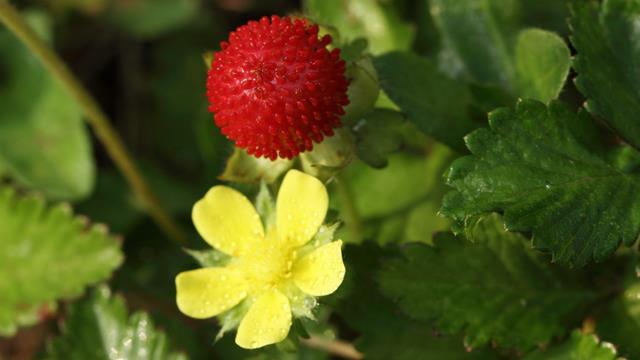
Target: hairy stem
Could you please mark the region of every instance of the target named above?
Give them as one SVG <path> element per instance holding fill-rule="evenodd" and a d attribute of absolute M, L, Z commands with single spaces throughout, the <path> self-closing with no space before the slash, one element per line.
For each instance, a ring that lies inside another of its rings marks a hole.
<path fill-rule="evenodd" d="M 351 344 L 347 342 L 339 340 L 332 340 L 321 338 L 316 336 L 312 336 L 307 339 L 300 339 L 301 343 L 310 348 L 320 350 L 341 358 L 353 360 L 358 360 L 363 359 L 364 356 Z"/>
<path fill-rule="evenodd" d="M 34 54 L 51 74 L 56 77 L 80 106 L 85 116 L 84 117 L 90 125 L 114 162 L 122 173 L 148 213 L 168 236 L 173 240 L 179 243 L 183 243 L 187 240 L 179 227 L 168 215 L 136 166 L 124 144 L 95 100 L 81 84 L 65 64 L 38 36 L 24 20 L 18 11 L 6 0 L 0 0 L 0 20 Z"/>

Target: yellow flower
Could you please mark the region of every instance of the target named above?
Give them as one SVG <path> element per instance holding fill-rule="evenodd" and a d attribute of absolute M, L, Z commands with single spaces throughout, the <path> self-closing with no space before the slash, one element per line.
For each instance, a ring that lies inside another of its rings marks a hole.
<path fill-rule="evenodd" d="M 194 206 L 192 216 L 196 229 L 208 244 L 232 258 L 224 267 L 210 267 L 180 273 L 176 278 L 177 304 L 181 312 L 193 318 L 207 318 L 220 315 L 232 309 L 241 309 L 243 317 L 239 324 L 235 341 L 240 347 L 252 349 L 279 342 L 285 339 L 291 326 L 293 315 L 312 317 L 310 310 L 316 304 L 315 297 L 333 293 L 343 281 L 345 270 L 342 257 L 340 240 L 331 242 L 312 240 L 322 226 L 328 207 L 328 196 L 325 187 L 318 179 L 295 170 L 290 170 L 285 177 L 277 197 L 274 219 L 263 226 L 260 217 L 249 200 L 236 190 L 223 186 L 215 186 Z"/>

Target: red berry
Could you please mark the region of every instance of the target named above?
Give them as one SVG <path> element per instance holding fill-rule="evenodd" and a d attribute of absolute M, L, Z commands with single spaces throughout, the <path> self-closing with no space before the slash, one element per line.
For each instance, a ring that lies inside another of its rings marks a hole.
<path fill-rule="evenodd" d="M 251 21 L 230 34 L 229 41 L 220 43 L 222 50 L 215 53 L 207 79 L 207 95 L 210 105 L 209 110 L 215 114 L 215 122 L 225 136 L 234 141 L 238 147 L 246 149 L 248 153 L 258 157 L 264 156 L 273 160 L 277 158 L 293 158 L 301 152 L 311 150 L 314 142 L 321 142 L 324 137 L 333 135 L 333 129 L 340 126 L 340 116 L 344 114 L 343 107 L 349 103 L 347 95 L 348 82 L 345 77 L 345 62 L 340 59 L 339 48 L 330 51 L 325 48 L 332 41 L 329 35 L 318 38 L 319 27 L 301 19 L 293 20 L 287 17 L 264 17 L 259 21 Z"/>

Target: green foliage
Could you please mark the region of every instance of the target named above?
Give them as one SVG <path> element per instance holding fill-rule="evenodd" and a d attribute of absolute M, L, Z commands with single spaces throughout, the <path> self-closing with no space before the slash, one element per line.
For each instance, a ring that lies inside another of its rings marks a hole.
<path fill-rule="evenodd" d="M 511 51 L 517 31 L 517 16 L 519 12 L 519 2 L 515 0 L 430 0 L 431 12 L 437 27 L 441 33 L 445 48 L 460 64 L 463 75 L 480 83 L 498 84 L 509 90 L 514 90 L 515 68 L 512 62 Z"/>
<path fill-rule="evenodd" d="M 345 114 L 342 118 L 343 124 L 349 124 L 360 119 L 364 115 L 372 111 L 379 96 L 380 90 L 378 77 L 370 56 L 362 53 L 355 55 L 359 48 L 362 39 L 358 39 L 351 43 L 351 54 L 347 53 L 341 55 L 348 64 L 345 75 L 349 82 L 349 86 L 347 94 L 350 102 L 344 109 Z M 352 58 L 352 60 L 346 60 L 347 56 Z M 367 42 L 363 41 L 366 47 Z"/>
<path fill-rule="evenodd" d="M 515 96 L 530 98 L 546 102 L 556 98 L 562 88 L 567 77 L 570 63 L 570 53 L 564 40 L 554 33 L 539 29 L 523 29 L 521 22 L 523 1 L 513 0 L 431 0 L 431 9 L 435 22 L 443 37 L 445 46 L 441 56 L 450 72 L 479 83 L 498 85 Z M 457 68 L 449 63 L 460 64 Z"/>
<path fill-rule="evenodd" d="M 574 62 L 574 67 L 578 73 L 575 84 L 587 98 L 586 108 L 594 114 L 603 118 L 632 146 L 640 149 L 640 124 L 637 120 L 637 115 L 640 110 L 640 73 L 636 61 L 640 53 L 640 39 L 635 28 L 640 15 L 640 2 L 636 0 L 605 0 L 600 7 L 592 1 L 576 2 L 572 8 L 572 14 L 570 22 L 572 29 L 572 42 L 578 52 Z"/>
<path fill-rule="evenodd" d="M 145 312 L 137 312 L 129 315 L 124 301 L 118 297 L 111 296 L 109 289 L 105 286 L 100 286 L 92 292 L 91 296 L 70 306 L 67 316 L 62 327 L 62 334 L 50 343 L 45 358 L 49 360 L 120 359 L 143 360 L 147 359 L 168 360 L 187 360 L 185 355 L 171 352 L 170 343 L 165 334 L 156 330 L 150 317 Z"/>
<path fill-rule="evenodd" d="M 521 0 L 521 11 L 523 24 L 527 26 L 533 26 L 553 31 L 563 36 L 567 35 L 569 31 L 569 27 L 566 20 L 569 16 L 569 1 L 565 0 L 561 1 L 555 0 Z"/>
<path fill-rule="evenodd" d="M 199 1 L 195 0 L 131 0 L 127 1 L 116 1 L 112 2 L 109 12 L 109 17 L 114 24 L 135 36 L 141 38 L 147 38 L 160 35 L 166 32 L 182 26 L 193 19 L 198 12 Z"/>
<path fill-rule="evenodd" d="M 144 220 L 144 207 L 129 186 L 124 178 L 111 168 L 100 169 L 93 196 L 77 204 L 78 211 L 88 216 L 94 221 L 108 224 L 111 230 L 118 233 L 127 232 Z M 171 214 L 182 214 L 189 213 L 194 202 L 199 196 L 192 187 L 186 185 L 171 175 L 165 173 L 158 168 L 147 164 L 142 164 L 141 169 L 158 195 L 163 204 Z"/>
<path fill-rule="evenodd" d="M 104 110 L 167 212 L 186 233 L 187 244 L 173 244 L 148 215 L 142 202 L 113 164 L 99 138 L 90 137 L 75 101 L 5 27 L 0 24 L 0 178 L 0 300 L 0 358 L 76 359 L 329 359 L 352 344 L 367 359 L 525 359 L 640 359 L 640 287 L 637 239 L 640 234 L 640 79 L 638 75 L 640 0 L 219 0 L 38 0 L 39 12 L 27 12 L 27 20 L 56 51 Z M 295 321 L 287 339 L 280 343 L 255 350 L 240 349 L 232 336 L 215 337 L 238 326 L 244 307 L 226 312 L 220 321 L 198 321 L 181 316 L 176 305 L 175 275 L 184 270 L 228 264 L 229 256 L 206 247 L 191 222 L 191 207 L 210 187 L 224 182 L 253 198 L 263 224 L 274 223 L 274 193 L 288 168 L 300 169 L 320 178 L 329 189 L 330 212 L 311 243 L 317 246 L 338 238 L 344 241 L 345 280 L 336 293 L 321 298 L 311 314 L 302 297 L 292 303 L 293 314 L 316 318 Z M 236 26 L 269 14 L 306 16 L 320 23 L 345 61 L 349 101 L 337 136 L 327 139 L 296 159 L 272 161 L 253 158 L 232 145 L 215 126 L 205 92 L 206 73 L 220 44 Z M 47 206 L 44 199 L 77 201 L 76 211 L 126 237 L 124 248 L 104 227 L 73 216 L 68 205 Z M 122 297 L 112 296 L 109 287 L 123 293 L 130 308 L 148 311 L 130 313 Z M 572 65 L 577 74 L 575 84 L 565 83 Z M 109 280 L 85 296 L 84 288 Z M 43 198 L 23 194 L 36 190 Z"/>
<path fill-rule="evenodd" d="M 69 299 L 80 295 L 86 286 L 106 279 L 122 261 L 122 257 L 117 240 L 108 235 L 105 226 L 87 226 L 87 220 L 73 216 L 68 205 L 60 205 L 47 208 L 43 200 L 37 197 L 19 197 L 12 188 L 0 187 L 0 294 L 0 335 L 12 335 L 20 325 L 31 324 L 37 320 L 33 315 L 42 308 L 59 299 Z"/>
<path fill-rule="evenodd" d="M 490 128 L 479 129 L 466 137 L 467 146 L 473 155 L 456 160 L 449 169 L 447 182 L 457 190 L 445 196 L 442 212 L 457 221 L 457 230 L 472 222 L 475 215 L 496 210 L 504 212 L 508 230 L 533 232 L 533 243 L 536 248 L 551 251 L 555 261 L 580 266 L 592 260 L 601 261 L 613 253 L 620 243 L 630 245 L 635 242 L 640 231 L 640 176 L 631 168 L 619 167 L 621 152 L 607 152 L 606 142 L 600 131 L 585 113 L 576 114 L 560 103 L 552 102 L 548 107 L 535 101 L 520 101 L 515 109 L 504 108 L 493 111 L 489 117 Z"/>
<path fill-rule="evenodd" d="M 638 343 L 636 334 L 640 331 L 640 270 L 637 258 L 627 264 L 626 277 L 622 284 L 622 292 L 618 294 L 609 307 L 597 320 L 596 333 L 606 341 L 614 343 L 618 349 L 619 354 L 629 359 L 640 358 L 640 343 Z"/>
<path fill-rule="evenodd" d="M 437 215 L 438 208 L 445 190 L 441 175 L 452 157 L 452 152 L 442 145 L 432 144 L 425 155 L 401 153 L 389 156 L 389 165 L 383 169 L 375 169 L 358 162 L 350 165 L 345 171 L 343 181 L 352 194 L 353 209 L 361 223 L 360 235 L 373 239 L 382 244 L 393 242 L 417 241 L 430 242 L 433 232 L 449 229 L 449 220 Z M 358 242 L 363 238 L 353 238 L 354 225 L 347 216 L 343 216 L 346 226 L 342 229 L 345 233 L 338 235 L 345 240 Z M 347 201 L 338 192 L 333 199 L 341 213 L 346 214 Z"/>
<path fill-rule="evenodd" d="M 0 29 L 0 72 L 5 78 L 0 84 L 0 160 L 6 174 L 23 186 L 36 189 L 55 199 L 76 199 L 88 196 L 94 185 L 94 165 L 89 137 L 77 105 L 55 78 L 46 71 L 39 62 L 14 36 L 4 29 Z M 30 23 L 42 37 L 50 38 L 49 20 L 43 13 L 29 13 Z"/>
<path fill-rule="evenodd" d="M 474 111 L 478 108 L 489 111 L 498 106 L 510 104 L 512 99 L 499 88 L 469 84 L 448 77 L 427 59 L 410 53 L 389 53 L 374 59 L 382 88 L 388 95 L 420 130 L 455 149 L 463 149 L 463 137 L 483 123 L 474 120 L 476 117 Z M 558 97 L 569 71 L 570 56 L 569 51 L 563 40 L 553 33 L 536 29 L 521 31 L 517 39 L 513 58 L 508 58 L 514 69 L 513 82 L 504 88 L 519 96 L 536 99 L 547 102 Z"/>
<path fill-rule="evenodd" d="M 109 169 L 101 169 L 98 173 L 96 184 L 92 196 L 84 201 L 78 203 L 76 208 L 79 213 L 85 214 L 95 221 L 108 224 L 111 230 L 118 233 L 127 232 L 142 216 L 141 207 L 129 188 L 125 180 L 115 170 Z"/>
<path fill-rule="evenodd" d="M 459 336 L 439 336 L 434 333 L 432 326 L 428 323 L 412 319 L 402 313 L 394 303 L 380 293 L 372 273 L 379 271 L 382 260 L 394 252 L 371 244 L 364 244 L 360 246 L 349 246 L 344 251 L 349 271 L 344 285 L 334 297 L 332 304 L 351 328 L 361 334 L 356 343 L 357 348 L 362 351 L 367 359 L 387 359 L 410 360 L 423 358 L 445 360 L 486 359 L 498 359 L 497 355 L 483 349 L 466 350 Z"/>
<path fill-rule="evenodd" d="M 391 3 L 385 3 L 375 0 L 353 0 L 349 1 L 335 0 L 304 0 L 305 13 L 312 19 L 321 24 L 335 27 L 340 32 L 341 42 L 346 43 L 359 37 L 366 37 L 369 41 L 369 48 L 374 55 L 394 50 L 402 50 L 410 48 L 413 38 L 413 31 L 410 25 L 403 21 Z"/>
<path fill-rule="evenodd" d="M 203 49 L 207 49 L 217 43 L 221 35 L 212 29 L 210 22 L 193 19 L 195 29 L 184 30 L 163 38 L 155 44 L 152 52 L 154 65 L 149 90 L 153 107 L 144 112 L 146 125 L 153 124 L 153 136 L 149 136 L 149 142 L 153 144 L 155 150 L 165 160 L 181 170 L 180 173 L 197 174 L 203 172 L 208 176 L 216 175 L 223 169 L 223 161 L 231 151 L 219 151 L 229 144 L 216 129 L 212 117 L 207 108 L 207 102 L 203 92 L 203 80 L 208 67 L 202 60 Z"/>
<path fill-rule="evenodd" d="M 391 359 L 404 360 L 410 360 L 423 358 L 443 360 L 488 360 L 499 359 L 498 355 L 484 349 L 468 351 L 463 345 L 462 339 L 458 337 L 443 336 L 435 335 L 430 325 L 417 322 L 407 317 L 394 315 L 395 318 L 384 325 L 376 327 L 376 331 L 366 331 L 356 344 L 360 348 L 364 351 L 368 359 L 381 360 Z M 361 296 L 370 296 L 365 291 Z"/>
<path fill-rule="evenodd" d="M 356 138 L 356 153 L 359 159 L 371 166 L 375 168 L 385 168 L 388 164 L 388 155 L 400 149 L 404 140 L 402 132 L 403 128 L 406 124 L 401 113 L 386 109 L 376 109 L 364 117 L 355 125 L 354 130 Z"/>
<path fill-rule="evenodd" d="M 233 153 L 228 159 L 224 171 L 219 177 L 223 180 L 238 183 L 257 183 L 261 181 L 272 183 L 292 166 L 292 160 L 278 158 L 274 161 L 264 158 L 257 158 L 250 155 L 243 149 L 236 148 Z"/>
<path fill-rule="evenodd" d="M 449 78 L 438 71 L 437 67 L 428 60 L 411 53 L 404 53 L 394 52 L 376 58 L 374 62 L 380 81 L 381 87 L 388 95 L 407 115 L 409 120 L 415 123 L 418 129 L 455 149 L 463 148 L 463 136 L 481 124 L 473 122 L 469 115 L 468 108 L 472 102 L 471 93 L 465 84 Z"/>
<path fill-rule="evenodd" d="M 518 94 L 525 98 L 535 99 L 546 102 L 557 98 L 564 85 L 570 66 L 570 53 L 564 41 L 558 36 L 550 32 L 537 29 L 529 29 L 521 32 L 518 37 L 515 49 L 515 62 L 518 85 Z"/>
<path fill-rule="evenodd" d="M 609 343 L 601 343 L 595 335 L 586 335 L 577 330 L 572 333 L 570 338 L 565 342 L 546 351 L 539 350 L 530 354 L 523 359 L 528 360 L 564 360 L 568 359 L 575 360 L 609 360 L 622 359 L 617 357 L 615 347 Z"/>
<path fill-rule="evenodd" d="M 380 285 L 383 293 L 395 300 L 406 313 L 419 320 L 434 321 L 437 329 L 446 333 L 464 332 L 466 344 L 473 347 L 480 346 L 492 341 L 502 347 L 528 350 L 539 344 L 549 342 L 553 337 L 565 334 L 568 326 L 575 324 L 586 305 L 594 300 L 595 294 L 583 286 L 580 280 L 564 269 L 549 264 L 547 258 L 529 249 L 525 238 L 517 234 L 505 232 L 497 215 L 481 218 L 471 229 L 467 239 L 447 234 L 436 235 L 434 247 L 415 243 L 402 249 L 404 256 L 387 261 L 379 275 Z"/>

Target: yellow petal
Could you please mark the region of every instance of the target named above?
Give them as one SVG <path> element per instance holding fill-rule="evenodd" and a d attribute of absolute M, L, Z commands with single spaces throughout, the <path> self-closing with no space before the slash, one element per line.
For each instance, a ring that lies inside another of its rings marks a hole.
<path fill-rule="evenodd" d="M 201 319 L 215 316 L 231 308 L 244 299 L 247 293 L 247 286 L 245 281 L 241 274 L 235 270 L 227 268 L 217 268 L 213 267 L 200 269 L 179 273 L 176 278 L 177 302 L 178 307 L 182 313 L 191 317 Z"/>
<path fill-rule="evenodd" d="M 295 170 L 290 170 L 285 177 L 279 191 L 276 207 L 276 225 L 279 237 L 283 241 L 287 242 L 293 246 L 301 246 L 310 240 L 318 230 L 319 226 L 323 223 L 328 207 L 328 197 L 326 189 L 322 183 L 314 177 Z"/>
<path fill-rule="evenodd" d="M 295 284 L 304 292 L 310 295 L 317 296 L 324 296 L 332 293 L 339 287 L 343 280 L 345 271 L 341 250 L 342 241 L 338 240 L 322 246 L 298 260 L 294 265 L 293 270 L 293 279 Z"/>
<path fill-rule="evenodd" d="M 277 290 L 273 289 L 258 297 L 241 322 L 235 340 L 238 345 L 246 349 L 253 349 L 279 342 L 285 339 L 288 333 L 292 323 L 292 316 L 290 304 L 287 297 Z"/>
<path fill-rule="evenodd" d="M 209 190 L 205 196 L 193 206 L 192 217 L 195 227 L 207 243 L 219 250 L 233 256 L 241 255 L 251 248 L 264 237 L 264 231 L 259 217 L 250 201 L 243 195 L 234 189 L 224 186 L 215 186 Z"/>

